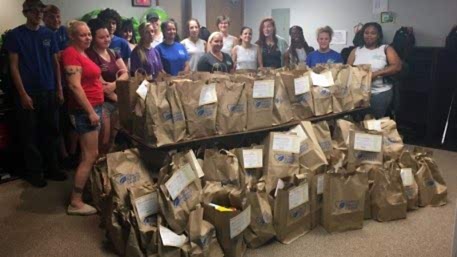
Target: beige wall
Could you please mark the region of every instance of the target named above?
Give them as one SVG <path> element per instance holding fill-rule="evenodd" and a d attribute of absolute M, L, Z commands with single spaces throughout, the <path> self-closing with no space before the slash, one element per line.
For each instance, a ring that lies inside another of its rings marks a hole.
<path fill-rule="evenodd" d="M 22 13 L 22 5 L 23 1 L 19 0 L 1 0 L 0 17 L 1 17 L 0 28 L 0 33 L 2 33 L 6 30 L 14 28 L 24 23 L 25 23 L 25 18 Z"/>

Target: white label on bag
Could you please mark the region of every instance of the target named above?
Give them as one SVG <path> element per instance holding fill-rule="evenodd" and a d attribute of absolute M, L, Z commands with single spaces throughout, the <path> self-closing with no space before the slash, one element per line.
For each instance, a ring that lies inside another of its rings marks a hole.
<path fill-rule="evenodd" d="M 211 83 L 213 84 L 209 84 L 202 87 L 200 94 L 199 102 L 199 106 L 200 106 L 217 102 L 216 85 L 215 83 Z"/>
<path fill-rule="evenodd" d="M 278 179 L 277 185 L 276 187 L 274 196 L 277 197 L 277 195 L 279 190 L 284 188 L 285 186 L 284 181 L 282 179 Z"/>
<path fill-rule="evenodd" d="M 145 218 L 151 215 L 158 213 L 158 197 L 157 192 L 154 192 L 140 197 L 135 200 L 135 204 L 140 220 L 143 222 Z"/>
<path fill-rule="evenodd" d="M 297 134 L 297 135 L 300 139 L 302 141 L 306 140 L 308 137 L 304 130 L 303 129 L 301 125 L 298 125 L 296 126 L 289 130 L 289 131 Z"/>
<path fill-rule="evenodd" d="M 251 149 L 249 150 L 244 150 L 242 151 L 243 155 L 243 161 L 244 167 L 245 169 L 254 168 L 262 168 L 263 166 L 263 149 Z"/>
<path fill-rule="evenodd" d="M 311 73 L 311 77 L 313 84 L 313 85 L 323 87 L 329 87 L 334 85 L 334 82 L 332 74 L 330 71 L 327 71 L 320 74 L 319 74 L 312 72 Z"/>
<path fill-rule="evenodd" d="M 187 241 L 187 237 L 184 235 L 179 235 L 175 233 L 171 230 L 161 225 L 159 225 L 159 230 L 162 242 L 164 246 L 170 246 L 179 248 L 183 246 Z"/>
<path fill-rule="evenodd" d="M 355 150 L 373 152 L 381 152 L 382 148 L 382 136 L 380 135 L 374 135 L 362 133 L 355 133 L 354 148 Z"/>
<path fill-rule="evenodd" d="M 382 131 L 381 124 L 381 120 L 370 120 L 368 121 L 367 122 L 367 129 L 369 130 Z"/>
<path fill-rule="evenodd" d="M 302 77 L 294 79 L 295 96 L 296 95 L 300 95 L 306 93 L 310 91 L 310 86 L 309 82 L 308 77 Z"/>
<path fill-rule="evenodd" d="M 276 151 L 281 151 L 295 153 L 299 153 L 300 151 L 300 140 L 298 136 L 294 135 L 274 134 L 273 135 L 273 144 L 272 149 Z"/>
<path fill-rule="evenodd" d="M 185 154 L 185 157 L 186 159 L 190 164 L 192 168 L 196 173 L 197 177 L 200 178 L 204 176 L 204 173 L 201 166 L 196 157 L 193 151 L 191 150 L 189 150 L 189 152 Z"/>
<path fill-rule="evenodd" d="M 147 86 L 149 82 L 146 80 L 144 80 L 140 85 L 136 91 L 137 94 L 144 100 L 145 100 L 148 92 L 148 90 Z"/>
<path fill-rule="evenodd" d="M 173 200 L 181 193 L 183 189 L 187 187 L 190 183 L 194 181 L 197 177 L 195 173 L 190 164 L 187 164 L 183 167 L 172 176 L 165 184 L 166 187 L 170 195 Z"/>
<path fill-rule="evenodd" d="M 251 206 L 248 206 L 245 210 L 236 216 L 230 219 L 230 238 L 232 239 L 237 236 L 242 232 L 249 226 L 251 219 Z"/>
<path fill-rule="evenodd" d="M 410 168 L 403 168 L 402 167 L 400 175 L 401 174 L 402 181 L 404 186 L 411 186 L 413 185 L 414 177 L 413 179 L 412 169 Z"/>
<path fill-rule="evenodd" d="M 318 196 L 319 194 L 323 194 L 324 190 L 324 175 L 322 174 L 317 176 L 317 192 Z"/>
<path fill-rule="evenodd" d="M 291 210 L 309 201 L 308 182 L 304 184 L 299 186 L 289 191 L 289 210 Z"/>
<path fill-rule="evenodd" d="M 274 80 L 261 80 L 259 81 L 254 81 L 253 94 L 253 98 L 273 98 L 274 96 Z"/>

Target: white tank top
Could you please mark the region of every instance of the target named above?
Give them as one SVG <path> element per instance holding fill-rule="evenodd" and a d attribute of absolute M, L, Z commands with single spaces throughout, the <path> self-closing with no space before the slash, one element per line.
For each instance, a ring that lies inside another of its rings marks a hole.
<path fill-rule="evenodd" d="M 236 70 L 243 69 L 251 69 L 255 70 L 257 69 L 257 65 L 258 55 L 257 57 L 258 50 L 258 46 L 254 44 L 250 44 L 252 45 L 248 48 L 244 48 L 243 46 L 239 45 L 235 46 L 234 49 L 235 49 L 237 58 L 236 63 Z"/>
<path fill-rule="evenodd" d="M 299 64 L 306 64 L 306 59 L 307 55 L 305 49 L 303 48 L 299 48 L 301 49 L 295 49 L 296 52 L 298 57 Z M 293 58 L 291 55 L 290 57 L 291 61 Z"/>
<path fill-rule="evenodd" d="M 231 56 L 231 51 L 234 45 L 235 37 L 231 35 L 226 36 L 228 37 L 223 37 L 223 46 L 221 50 L 223 52 Z"/>
<path fill-rule="evenodd" d="M 382 45 L 377 48 L 371 50 L 366 48 L 365 46 L 361 48 L 357 47 L 355 53 L 355 58 L 354 65 L 366 64 L 370 64 L 372 72 L 380 70 L 384 68 L 388 65 L 386 53 L 385 52 L 387 45 Z M 376 94 L 390 90 L 392 88 L 392 84 L 388 83 L 385 83 L 382 77 L 379 77 L 372 82 L 372 94 Z"/>
<path fill-rule="evenodd" d="M 201 39 L 198 39 L 197 43 L 192 42 L 189 38 L 187 38 L 181 41 L 181 42 L 185 47 L 190 57 L 189 63 L 191 71 L 197 71 L 197 67 L 200 57 L 204 55 L 205 53 L 205 41 Z"/>

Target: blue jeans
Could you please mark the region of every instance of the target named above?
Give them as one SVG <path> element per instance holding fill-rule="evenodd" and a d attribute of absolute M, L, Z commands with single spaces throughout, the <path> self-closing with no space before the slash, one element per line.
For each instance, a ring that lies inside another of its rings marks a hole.
<path fill-rule="evenodd" d="M 386 113 L 389 108 L 393 98 L 393 90 L 391 89 L 387 91 L 386 91 L 376 94 L 372 94 L 371 97 L 370 106 L 371 104 L 369 113 L 373 114 L 377 120 L 378 119 L 384 117 L 385 117 Z"/>
<path fill-rule="evenodd" d="M 70 120 L 76 132 L 77 133 L 81 135 L 92 131 L 97 130 L 98 131 L 102 122 L 102 109 L 103 111 L 102 105 L 97 106 L 93 107 L 100 119 L 100 121 L 99 125 L 93 126 L 90 121 L 89 116 L 84 110 L 72 110 L 70 113 Z"/>

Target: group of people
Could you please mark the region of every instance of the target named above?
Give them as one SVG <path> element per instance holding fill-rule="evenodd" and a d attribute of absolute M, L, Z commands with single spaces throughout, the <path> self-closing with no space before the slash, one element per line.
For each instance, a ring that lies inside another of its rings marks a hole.
<path fill-rule="evenodd" d="M 52 5 L 45 6 L 40 0 L 26 0 L 23 5 L 23 13 L 27 20 L 25 24 L 13 29 L 5 43 L 9 52 L 12 80 L 16 89 L 18 113 L 25 165 L 25 179 L 37 188 L 46 186 L 46 179 L 62 181 L 67 176 L 59 169 L 58 150 L 60 144 L 61 157 L 72 156 L 79 145 L 80 151 L 70 203 L 67 209 L 67 214 L 86 215 L 97 213 L 93 207 L 83 202 L 82 193 L 90 172 L 99 155 L 109 153 L 113 136 L 113 126 L 116 122 L 116 80 L 124 80 L 140 71 L 154 79 L 162 73 L 173 75 L 187 71 L 232 72 L 239 70 L 253 70 L 264 67 L 279 68 L 288 65 L 307 65 L 311 67 L 321 63 L 343 63 L 340 54 L 329 48 L 334 31 L 328 26 L 318 29 L 317 38 L 319 49 L 315 51 L 306 43 L 301 26 L 292 26 L 289 31 L 291 44 L 276 34 L 275 21 L 271 18 L 265 18 L 260 23 L 258 40 L 252 44 L 252 28 L 243 27 L 238 37 L 229 34 L 230 18 L 226 16 L 219 16 L 216 21 L 219 31 L 212 33 L 207 42 L 200 38 L 200 22 L 190 18 L 186 27 L 188 37 L 180 41 L 177 32 L 178 26 L 173 19 L 162 22 L 156 12 L 147 16 L 147 21 L 139 25 L 139 41 L 137 42 L 132 20 L 121 21 L 120 15 L 114 10 L 106 9 L 100 12 L 97 18 L 86 23 L 82 21 L 71 21 L 66 28 L 61 25 L 59 8 Z M 392 98 L 392 86 L 384 77 L 397 73 L 401 68 L 401 62 L 393 49 L 383 44 L 382 28 L 376 23 L 366 23 L 363 28 L 364 43 L 353 50 L 348 60 L 349 64 L 370 64 L 373 70 L 372 109 L 376 117 L 383 117 Z M 63 138 L 59 124 L 68 131 Z M 45 26 L 40 25 L 43 19 Z"/>

